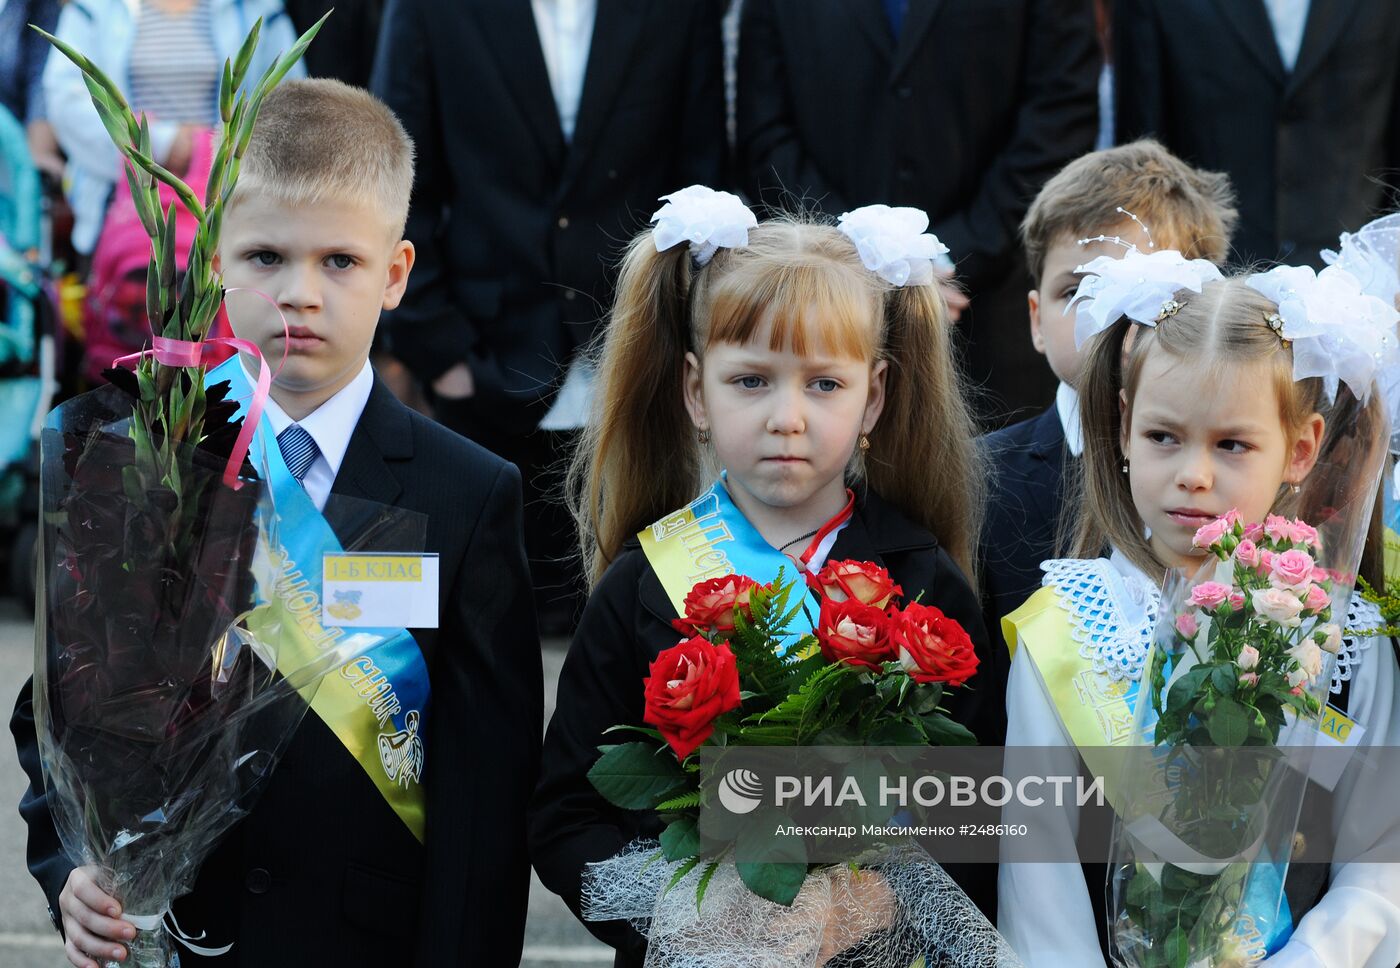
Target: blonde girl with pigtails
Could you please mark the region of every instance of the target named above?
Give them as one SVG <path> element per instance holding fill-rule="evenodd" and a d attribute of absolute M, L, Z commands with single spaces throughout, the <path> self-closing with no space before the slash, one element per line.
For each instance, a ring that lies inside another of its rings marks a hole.
<path fill-rule="evenodd" d="M 1214 265 L 1166 250 L 1147 255 L 1134 250 L 1120 260 L 1098 258 L 1083 268 L 1075 339 L 1088 347 L 1080 387 L 1085 446 L 1076 557 L 1044 562 L 1043 588 L 1003 623 L 1013 653 L 1008 685 L 1008 769 L 1015 771 L 1016 747 L 1076 749 L 1090 769 L 1112 762 L 1102 750 L 1131 743 L 1143 671 L 1159 616 L 1161 587 L 1169 569 L 1195 575 L 1206 561 L 1195 532 L 1233 510 L 1252 523 L 1276 514 L 1316 521 L 1342 507 L 1367 520 L 1385 439 L 1386 408 L 1375 384 L 1394 352 L 1395 310 L 1362 293 L 1355 279 L 1339 269 L 1283 268 L 1225 279 Z M 1272 968 L 1392 968 L 1400 959 L 1400 865 L 1310 862 L 1298 855 L 1260 910 L 1243 910 L 1257 928 L 1243 954 Z M 1030 968 L 1102 965 L 1110 958 L 1105 864 L 1028 863 L 1029 854 L 1003 844 L 997 926 Z M 1362 746 L 1387 746 L 1400 740 L 1399 674 L 1390 641 L 1364 632 L 1382 626 L 1376 607 L 1354 593 L 1327 694 L 1333 712 L 1351 722 Z M 1393 798 L 1356 770 L 1336 784 L 1335 828 L 1353 827 L 1359 811 L 1394 811 Z M 1073 843 L 1086 813 L 1034 814 L 1028 843 Z M 1400 834 L 1400 815 L 1381 823 L 1377 847 L 1394 854 Z M 1354 526 L 1355 554 L 1338 568 L 1355 574 L 1364 525 Z"/>
<path fill-rule="evenodd" d="M 586 775 L 610 726 L 643 723 L 643 680 L 655 655 L 678 642 L 674 626 L 696 576 L 748 575 L 761 583 L 845 559 L 880 564 L 903 589 L 964 625 L 985 669 L 995 667 L 969 574 L 979 522 L 982 480 L 971 418 L 953 360 L 948 313 L 935 283 L 932 261 L 945 251 L 918 210 L 874 206 L 843 215 L 839 224 L 783 217 L 760 222 L 734 195 L 694 186 L 672 195 L 625 252 L 612 316 L 597 356 L 596 411 L 573 463 L 571 495 L 592 594 L 564 665 L 530 824 L 533 859 L 540 878 L 578 913 L 583 865 L 612 857 L 636 838 L 659 835 L 661 826 L 610 805 L 593 790 Z M 950 712 L 987 744 L 999 744 L 1004 717 L 1001 687 L 974 677 Z M 618 921 L 585 924 L 620 953 L 620 964 L 641 965 L 646 942 L 631 925 Z M 990 866 L 963 887 L 989 911 L 995 888 Z"/>

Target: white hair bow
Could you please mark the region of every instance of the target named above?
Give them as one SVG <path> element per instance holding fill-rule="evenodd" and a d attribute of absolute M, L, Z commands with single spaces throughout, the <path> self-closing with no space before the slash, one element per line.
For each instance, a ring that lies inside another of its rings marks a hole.
<path fill-rule="evenodd" d="M 1400 212 L 1375 219 L 1354 233 L 1342 233 L 1338 251 L 1324 250 L 1321 254 L 1324 262 L 1350 272 L 1356 279 L 1364 292 L 1400 310 Z M 1400 364 L 1393 363 L 1381 369 L 1377 379 L 1391 422 L 1391 452 L 1400 455 Z M 1400 463 L 1396 465 L 1392 483 L 1392 495 L 1400 501 Z"/>
<path fill-rule="evenodd" d="M 693 185 L 660 198 L 666 204 L 651 216 L 653 241 L 658 252 L 665 251 L 682 242 L 688 242 L 692 256 L 700 266 L 707 264 L 719 248 L 737 248 L 748 244 L 748 231 L 759 224 L 752 211 L 733 193 L 714 190 L 702 185 Z"/>
<path fill-rule="evenodd" d="M 1281 266 L 1249 277 L 1246 284 L 1278 305 L 1277 327 L 1280 336 L 1292 343 L 1295 380 L 1320 377 L 1329 400 L 1334 400 L 1339 383 L 1345 383 L 1359 400 L 1365 401 L 1383 371 L 1400 363 L 1400 344 L 1397 340 L 1396 324 L 1400 316 L 1393 306 L 1363 292 L 1358 279 L 1346 270 L 1334 264 L 1316 273 L 1311 267 Z"/>
<path fill-rule="evenodd" d="M 894 286 L 927 285 L 934 281 L 933 263 L 946 256 L 949 250 L 935 235 L 927 232 L 929 218 L 922 210 L 910 207 L 895 207 L 880 204 L 861 207 L 840 215 L 837 228 L 855 244 L 864 266 Z"/>
<path fill-rule="evenodd" d="M 1091 338 L 1125 317 L 1144 325 L 1155 326 L 1162 318 L 1174 314 L 1180 307 L 1172 297 L 1183 289 L 1199 293 L 1206 282 L 1223 279 L 1220 270 L 1211 262 L 1201 259 L 1187 259 L 1177 250 L 1160 250 L 1147 254 L 1133 247 L 1121 257 L 1101 256 L 1075 270 L 1085 275 L 1068 306 L 1078 305 L 1075 326 L 1075 345 L 1080 348 Z"/>
<path fill-rule="evenodd" d="M 1371 221 L 1355 233 L 1342 233 L 1338 250 L 1322 250 L 1321 257 L 1329 265 L 1336 265 L 1352 274 L 1364 292 L 1394 306 L 1400 293 L 1400 212 Z"/>

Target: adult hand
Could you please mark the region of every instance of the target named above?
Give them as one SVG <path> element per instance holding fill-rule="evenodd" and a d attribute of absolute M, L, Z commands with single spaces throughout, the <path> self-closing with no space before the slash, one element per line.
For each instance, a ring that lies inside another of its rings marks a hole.
<path fill-rule="evenodd" d="M 447 399 L 459 400 L 469 398 L 475 394 L 473 374 L 465 362 L 459 362 L 436 379 L 432 385 L 434 393 L 439 397 Z"/>
<path fill-rule="evenodd" d="M 98 885 L 99 867 L 85 866 L 72 871 L 59 897 L 59 904 L 65 935 L 65 954 L 73 968 L 97 968 L 108 960 L 122 961 L 128 956 L 125 947 L 114 942 L 132 940 L 137 931 L 130 922 L 120 919 L 121 907 L 117 900 L 104 892 Z"/>
<path fill-rule="evenodd" d="M 179 177 L 183 177 L 187 172 L 192 159 L 194 135 L 196 128 L 190 125 L 181 125 L 162 164 L 169 171 Z"/>
<path fill-rule="evenodd" d="M 51 124 L 46 120 L 41 119 L 30 122 L 26 128 L 26 138 L 32 159 L 39 170 L 53 178 L 56 182 L 62 180 L 65 170 L 65 160 Z"/>
<path fill-rule="evenodd" d="M 949 316 L 953 322 L 959 322 L 962 314 L 970 304 L 970 299 L 954 279 L 953 270 L 935 267 L 935 273 L 938 279 L 939 287 L 949 311 Z"/>

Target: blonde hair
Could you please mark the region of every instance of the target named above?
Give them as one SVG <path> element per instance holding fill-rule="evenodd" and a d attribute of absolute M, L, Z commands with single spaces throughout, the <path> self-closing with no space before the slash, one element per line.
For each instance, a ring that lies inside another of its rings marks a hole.
<path fill-rule="evenodd" d="M 255 192 L 269 195 L 290 205 L 313 204 L 330 199 L 371 199 L 394 228 L 395 240 L 401 238 L 408 213 L 414 173 L 414 144 L 389 107 L 369 92 L 332 79 L 285 79 L 268 95 L 262 105 L 242 164 L 232 203 Z"/>
<path fill-rule="evenodd" d="M 1152 139 L 1145 139 L 1084 155 L 1071 162 L 1046 182 L 1027 212 L 1020 229 L 1031 278 L 1039 285 L 1048 249 L 1063 239 L 1096 235 L 1127 220 L 1120 208 L 1137 216 L 1149 228 L 1156 249 L 1177 249 L 1189 258 L 1203 258 L 1220 265 L 1225 260 L 1238 215 L 1234 193 L 1227 175 L 1191 167 Z"/>
<path fill-rule="evenodd" d="M 1074 552 L 1075 557 L 1098 557 L 1108 544 L 1119 549 L 1148 574 L 1160 573 L 1168 567 L 1152 552 L 1132 497 L 1128 476 L 1121 472 L 1123 427 L 1130 424 L 1134 398 L 1148 355 L 1164 351 L 1185 362 L 1216 367 L 1268 362 L 1285 433 L 1294 434 L 1320 406 L 1322 390 L 1320 380 L 1293 381 L 1291 353 L 1265 321 L 1265 316 L 1278 310 L 1273 302 L 1247 286 L 1243 276 L 1206 284 L 1201 293 L 1177 293 L 1181 309 L 1154 327 L 1139 327 L 1126 354 L 1122 350 L 1130 325 L 1126 318 L 1098 335 L 1090 345 L 1081 386 L 1081 418 L 1084 430 L 1083 507 L 1078 521 Z M 1120 411 L 1119 388 L 1127 401 Z"/>
<path fill-rule="evenodd" d="M 973 575 L 971 550 L 980 525 L 982 482 L 973 421 L 963 397 L 950 341 L 950 324 L 941 295 L 934 286 L 891 287 L 865 269 L 853 244 L 832 225 L 794 218 L 768 220 L 750 231 L 746 247 L 720 250 L 704 268 L 695 268 L 684 244 L 657 253 L 649 230 L 634 238 L 623 259 L 614 308 L 597 355 L 598 382 L 593 414 L 570 467 L 568 494 L 588 578 L 595 583 L 628 540 L 647 525 L 694 500 L 706 482 L 706 460 L 683 400 L 684 356 L 719 342 L 744 343 L 771 324 L 770 345 L 803 354 L 815 343 L 857 358 L 888 361 L 884 409 L 864 461 L 864 475 L 875 492 L 934 533 L 969 576 Z"/>

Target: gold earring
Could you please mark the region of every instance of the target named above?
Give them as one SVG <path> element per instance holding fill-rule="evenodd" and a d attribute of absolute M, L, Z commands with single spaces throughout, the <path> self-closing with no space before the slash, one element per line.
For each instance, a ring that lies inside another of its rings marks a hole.
<path fill-rule="evenodd" d="M 697 432 L 697 441 L 702 445 L 710 444 L 711 436 L 710 431 L 705 428 L 699 428 Z"/>
<path fill-rule="evenodd" d="M 861 453 L 863 454 L 869 451 L 871 443 L 867 434 L 861 433 L 858 440 L 858 446 Z"/>

